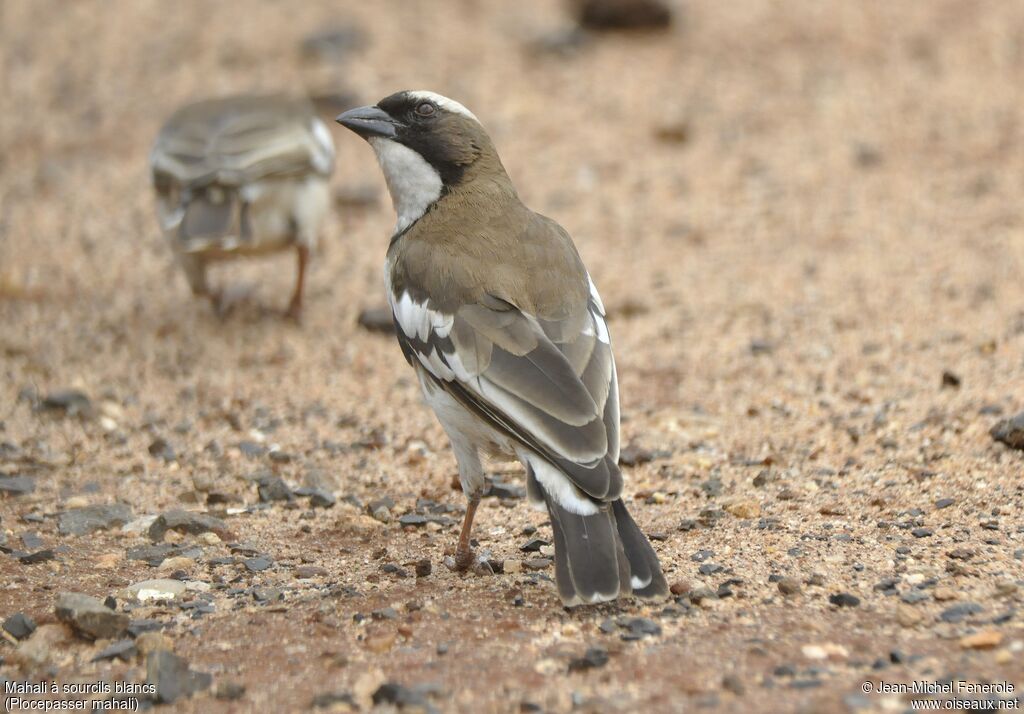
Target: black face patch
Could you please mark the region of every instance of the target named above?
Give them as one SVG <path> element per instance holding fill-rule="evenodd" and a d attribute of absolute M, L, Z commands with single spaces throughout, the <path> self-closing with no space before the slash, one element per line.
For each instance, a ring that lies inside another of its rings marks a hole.
<path fill-rule="evenodd" d="M 431 100 L 417 97 L 408 92 L 398 92 L 380 101 L 377 106 L 398 122 L 395 140 L 420 154 L 438 172 L 445 187 L 450 188 L 462 180 L 465 170 L 480 155 L 479 145 L 474 135 L 478 128 L 470 125 L 471 120 L 448 111 Z"/>

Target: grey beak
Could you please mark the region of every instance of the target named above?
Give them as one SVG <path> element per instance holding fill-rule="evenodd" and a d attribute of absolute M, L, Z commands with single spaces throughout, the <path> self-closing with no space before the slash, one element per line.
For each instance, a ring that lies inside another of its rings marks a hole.
<path fill-rule="evenodd" d="M 398 123 L 389 115 L 377 106 L 364 106 L 349 110 L 337 116 L 336 121 L 343 126 L 351 130 L 364 138 L 378 137 L 391 138 L 396 136 Z"/>

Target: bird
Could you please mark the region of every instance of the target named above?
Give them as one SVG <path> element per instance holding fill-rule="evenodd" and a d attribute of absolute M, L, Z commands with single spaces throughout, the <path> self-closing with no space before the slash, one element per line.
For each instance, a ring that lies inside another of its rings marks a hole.
<path fill-rule="evenodd" d="M 317 117 L 309 100 L 280 95 L 245 94 L 204 100 L 181 107 L 162 125 L 151 151 L 150 160 L 159 223 L 195 295 L 208 298 L 222 315 L 232 303 L 230 291 L 212 288 L 207 281 L 207 266 L 214 261 L 293 250 L 297 257 L 297 278 L 286 315 L 298 321 L 301 317 L 306 268 L 313 250 L 319 244 L 321 226 L 330 206 L 328 185 L 335 161 L 335 147 L 327 125 Z"/>
<path fill-rule="evenodd" d="M 553 534 L 557 592 L 566 607 L 604 602 L 630 595 L 661 599 L 669 592 L 657 555 L 622 501 L 623 479 L 619 466 L 619 401 L 617 377 L 604 306 L 569 234 L 555 222 L 523 205 L 481 121 L 461 103 L 431 91 L 404 91 L 340 114 L 335 120 L 367 141 L 375 153 L 398 216 L 385 261 L 385 284 L 398 339 L 406 360 L 414 367 L 426 403 L 433 409 L 451 443 L 467 505 L 454 558 L 456 570 L 468 570 L 474 563 L 470 529 L 487 480 L 480 455 L 513 456 L 525 466 L 528 498 L 549 513 Z"/>

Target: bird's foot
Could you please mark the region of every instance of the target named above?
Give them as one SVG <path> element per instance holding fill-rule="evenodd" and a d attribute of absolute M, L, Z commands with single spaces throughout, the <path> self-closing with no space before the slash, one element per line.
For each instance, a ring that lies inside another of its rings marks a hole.
<path fill-rule="evenodd" d="M 292 300 L 284 314 L 285 319 L 293 322 L 300 325 L 302 321 L 302 305 L 301 301 Z"/>
<path fill-rule="evenodd" d="M 456 572 L 464 572 L 470 569 L 475 560 L 475 553 L 471 546 L 464 548 L 459 548 L 456 550 L 454 562 Z"/>

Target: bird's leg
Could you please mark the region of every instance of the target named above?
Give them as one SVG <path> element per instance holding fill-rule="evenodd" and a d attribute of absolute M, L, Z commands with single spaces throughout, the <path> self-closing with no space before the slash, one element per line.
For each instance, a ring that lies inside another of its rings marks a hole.
<path fill-rule="evenodd" d="M 286 313 L 286 317 L 297 322 L 301 320 L 302 305 L 305 277 L 305 272 L 309 257 L 309 248 L 301 244 L 297 246 L 297 277 L 294 292 L 290 302 L 289 307 Z"/>
<path fill-rule="evenodd" d="M 467 570 L 473 564 L 474 558 L 474 553 L 470 543 L 471 539 L 471 531 L 474 517 L 481 498 L 478 494 L 469 497 L 460 535 L 455 555 L 455 570 L 461 572 Z"/>

